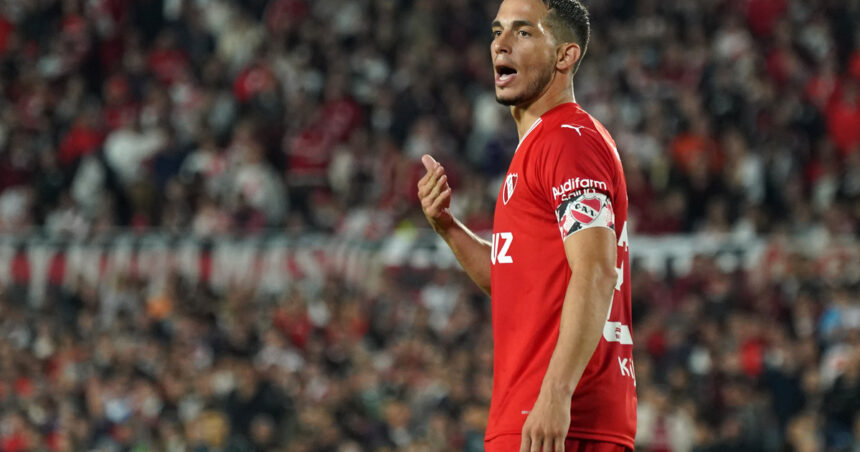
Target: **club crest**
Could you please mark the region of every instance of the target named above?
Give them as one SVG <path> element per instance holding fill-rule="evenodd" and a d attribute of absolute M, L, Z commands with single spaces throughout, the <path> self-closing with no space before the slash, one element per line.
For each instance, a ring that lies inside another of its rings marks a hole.
<path fill-rule="evenodd" d="M 505 206 L 512 197 L 517 183 L 518 177 L 518 173 L 511 173 L 513 174 L 508 174 L 504 182 L 503 186 L 502 195 L 502 199 Z"/>
<path fill-rule="evenodd" d="M 599 214 L 602 204 L 600 199 L 594 198 L 581 197 L 570 205 L 570 213 L 576 221 L 587 225 L 591 223 Z"/>

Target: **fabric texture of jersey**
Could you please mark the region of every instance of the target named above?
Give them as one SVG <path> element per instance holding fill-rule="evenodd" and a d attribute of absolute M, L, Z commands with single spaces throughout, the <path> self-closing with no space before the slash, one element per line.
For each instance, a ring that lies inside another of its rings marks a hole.
<path fill-rule="evenodd" d="M 627 234 L 627 204 L 626 183 L 615 143 L 602 125 L 574 103 L 565 103 L 542 115 L 523 138 L 513 158 L 496 202 L 491 257 L 492 311 L 494 339 L 494 382 L 486 441 L 501 435 L 520 434 L 525 420 L 535 402 L 558 337 L 561 311 L 571 271 L 564 252 L 563 239 L 585 228 L 600 227 L 613 229 L 617 243 L 616 286 L 602 337 L 575 390 L 571 402 L 571 422 L 568 437 L 615 443 L 633 449 L 636 424 L 636 393 L 632 351 L 631 314 Z"/>

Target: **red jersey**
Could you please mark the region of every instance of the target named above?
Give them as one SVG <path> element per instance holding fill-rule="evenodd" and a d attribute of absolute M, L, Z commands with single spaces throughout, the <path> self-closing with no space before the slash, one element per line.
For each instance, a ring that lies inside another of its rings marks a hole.
<path fill-rule="evenodd" d="M 633 448 L 636 425 L 636 405 L 635 378 L 632 357 L 631 313 L 627 234 L 627 203 L 626 184 L 620 159 L 613 140 L 603 126 L 575 103 L 566 103 L 552 109 L 539 118 L 522 139 L 513 158 L 496 202 L 491 257 L 492 316 L 494 337 L 494 382 L 486 440 L 509 434 L 520 435 L 525 420 L 536 400 L 558 338 L 562 306 L 571 271 L 564 251 L 563 240 L 581 229 L 593 227 L 606 227 L 614 230 L 617 242 L 617 282 L 602 337 L 575 390 L 571 402 L 571 422 L 568 437 L 610 442 Z"/>

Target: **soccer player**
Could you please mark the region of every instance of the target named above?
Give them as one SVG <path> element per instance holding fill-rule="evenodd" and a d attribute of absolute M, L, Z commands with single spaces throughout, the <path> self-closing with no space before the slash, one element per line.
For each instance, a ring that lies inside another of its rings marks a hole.
<path fill-rule="evenodd" d="M 521 138 L 496 201 L 492 242 L 483 241 L 449 213 L 451 194 L 444 168 L 429 155 L 421 157 L 427 172 L 417 185 L 422 208 L 433 229 L 444 239 L 473 281 L 491 296 L 494 343 L 494 385 L 485 442 L 487 452 L 625 451 L 633 448 L 636 420 L 635 376 L 632 359 L 631 315 L 628 259 L 626 184 L 615 143 L 603 126 L 575 103 L 573 77 L 587 48 L 590 32 L 589 15 L 578 0 L 503 0 L 492 24 L 491 58 L 495 69 L 495 91 L 498 102 L 509 106 Z"/>

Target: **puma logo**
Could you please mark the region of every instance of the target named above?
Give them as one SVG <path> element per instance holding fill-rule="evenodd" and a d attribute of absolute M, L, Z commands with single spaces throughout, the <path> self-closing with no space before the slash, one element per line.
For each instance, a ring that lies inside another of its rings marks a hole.
<path fill-rule="evenodd" d="M 561 127 L 563 128 L 567 128 L 575 130 L 581 137 L 582 135 L 580 129 L 584 128 L 584 126 L 577 126 L 566 124 L 562 124 Z"/>

